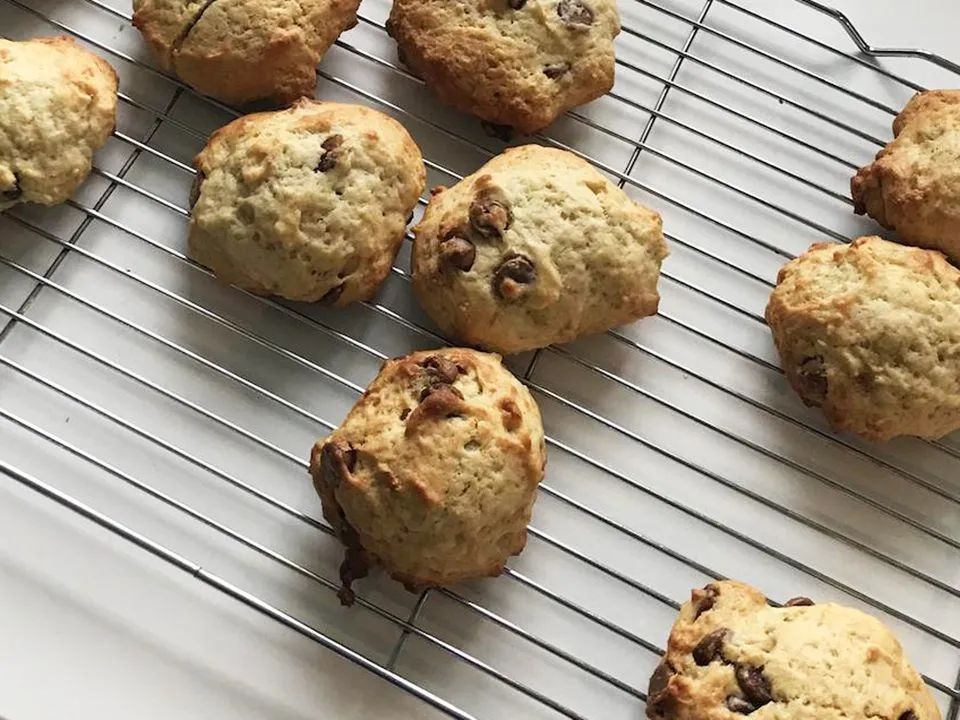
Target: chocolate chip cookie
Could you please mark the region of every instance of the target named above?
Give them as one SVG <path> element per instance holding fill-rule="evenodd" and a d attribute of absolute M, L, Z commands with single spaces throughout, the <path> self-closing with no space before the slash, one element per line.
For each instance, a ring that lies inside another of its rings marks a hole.
<path fill-rule="evenodd" d="M 659 300 L 657 286 L 661 263 L 667 253 L 660 216 L 636 203 L 581 158 L 565 151 L 531 145 L 508 150 L 453 187 L 436 191 L 415 234 L 412 264 L 416 295 L 429 315 L 444 330 L 466 343 L 507 354 L 572 340 L 583 335 L 599 332 L 656 313 Z"/>
<path fill-rule="evenodd" d="M 347 548 L 341 575 L 343 586 L 340 598 L 348 605 L 353 599 L 351 581 L 364 576 L 371 565 L 379 565 L 410 589 L 448 585 L 467 579 L 500 574 L 507 559 L 524 549 L 526 528 L 545 465 L 544 435 L 539 411 L 529 392 L 502 365 L 499 356 L 454 348 L 419 353 L 388 361 L 338 430 L 314 446 L 310 470 L 323 505 L 324 518 L 332 525 Z"/>
<path fill-rule="evenodd" d="M 285 105 L 303 96 L 313 96 L 316 83 L 316 64 L 342 32 L 356 24 L 356 12 L 361 0 L 134 0 L 134 24 L 142 33 L 162 69 L 175 74 L 198 91 L 228 103 L 241 105 L 260 100 L 279 105 Z"/>
<path fill-rule="evenodd" d="M 875 440 L 887 440 L 903 434 L 935 439 L 960 428 L 960 272 L 938 252 L 902 246 L 876 237 L 866 237 L 847 245 L 819 244 L 783 267 L 765 313 L 788 380 L 806 404 L 822 408 L 832 426 Z"/>
<path fill-rule="evenodd" d="M 814 604 L 809 598 L 798 597 L 778 608 L 770 606 L 763 594 L 746 584 L 724 580 L 693 591 L 690 601 L 684 604 L 670 634 L 666 654 L 649 682 L 647 716 L 653 720 L 742 720 L 743 716 L 765 720 L 940 720 L 940 712 L 923 681 L 905 657 L 899 642 L 880 621 L 858 610 L 834 604 Z"/>
<path fill-rule="evenodd" d="M 886 228 L 895 230 L 902 241 L 922 247 L 940 250 L 955 262 L 960 262 L 960 90 L 925 91 L 914 96 L 894 121 L 893 128 L 895 139 L 880 151 L 873 163 L 861 169 L 852 181 L 851 187 L 856 213 L 869 215 Z"/>
<path fill-rule="evenodd" d="M 508 126 L 526 134 L 546 127 L 565 111 L 604 95 L 613 86 L 615 62 L 613 41 L 621 29 L 615 0 L 394 0 L 387 31 L 397 40 L 400 57 L 433 89 L 442 101 L 496 125 Z"/>
<path fill-rule="evenodd" d="M 196 160 L 198 176 L 189 234 L 189 253 L 198 262 L 212 269 L 223 280 L 260 295 L 277 295 L 294 301 L 320 301 L 339 306 L 371 297 L 387 275 L 405 233 L 408 217 L 425 187 L 425 169 L 419 148 L 404 128 L 392 118 L 363 106 L 303 100 L 287 110 L 241 117 L 216 133 Z"/>
<path fill-rule="evenodd" d="M 93 153 L 104 145 L 115 127 L 118 83 L 117 75 L 110 65 L 69 38 L 61 37 L 16 42 L 0 38 L 0 210 L 22 202 L 54 205 L 68 200 L 91 172 Z"/>

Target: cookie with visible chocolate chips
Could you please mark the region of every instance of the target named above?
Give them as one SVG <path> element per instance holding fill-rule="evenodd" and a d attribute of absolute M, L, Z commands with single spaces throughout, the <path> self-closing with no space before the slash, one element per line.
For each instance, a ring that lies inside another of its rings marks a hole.
<path fill-rule="evenodd" d="M 615 0 L 394 0 L 387 31 L 397 40 L 399 56 L 434 90 L 442 101 L 477 117 L 494 127 L 510 127 L 527 134 L 548 126 L 565 111 L 602 96 L 613 87 L 615 62 L 613 41 L 621 29 Z"/>
<path fill-rule="evenodd" d="M 782 269 L 765 313 L 788 380 L 806 404 L 821 408 L 835 429 L 850 431 L 870 440 L 887 440 L 903 434 L 935 439 L 960 428 L 960 272 L 938 252 L 903 246 L 875 237 L 865 237 L 846 245 L 818 244 Z"/>
<path fill-rule="evenodd" d="M 323 513 L 347 548 L 341 572 L 341 600 L 347 604 L 353 601 L 351 581 L 364 576 L 371 565 L 379 565 L 411 590 L 451 584 L 473 578 L 498 575 L 511 555 L 518 554 L 525 546 L 527 525 L 546 461 L 543 429 L 539 411 L 530 393 L 503 366 L 498 356 L 465 349 L 449 348 L 389 360 L 338 429 L 313 448 L 310 471 L 323 505 Z"/>
<path fill-rule="evenodd" d="M 213 270 L 221 279 L 255 293 L 302 301 L 321 301 L 339 306 L 371 297 L 388 273 L 405 233 L 408 218 L 426 184 L 425 169 L 419 148 L 404 128 L 392 118 L 362 106 L 301 100 L 288 110 L 244 116 L 217 132 L 196 160 L 198 173 L 189 236 L 190 256 Z"/>
<path fill-rule="evenodd" d="M 106 61 L 66 37 L 18 41 L 0 39 L 0 211 L 23 201 L 53 206 L 69 199 L 91 172 L 93 154 L 105 144 L 115 126 L 118 82 L 116 73 Z"/>
<path fill-rule="evenodd" d="M 817 605 L 803 596 L 787 602 L 783 607 L 771 607 L 762 593 L 746 584 L 720 580 L 692 593 L 691 600 L 683 605 L 669 637 L 666 654 L 650 679 L 646 715 L 652 720 L 743 720 L 743 715 L 760 720 L 940 720 L 940 712 L 923 681 L 905 657 L 899 642 L 879 620 L 854 609 L 834 604 Z"/>
<path fill-rule="evenodd" d="M 657 286 L 661 263 L 667 253 L 659 214 L 637 204 L 585 161 L 568 152 L 531 145 L 508 150 L 450 189 L 436 190 L 415 233 L 412 261 L 415 290 L 425 310 L 441 328 L 466 343 L 506 354 L 563 342 L 621 325 L 656 312 L 659 299 Z"/>
<path fill-rule="evenodd" d="M 342 32 L 356 24 L 359 0 L 133 0 L 134 25 L 140 30 L 162 69 L 175 73 L 185 82 L 199 91 L 228 103 L 240 105 L 262 100 L 282 106 L 304 96 L 313 96 L 316 84 L 316 65 Z"/>

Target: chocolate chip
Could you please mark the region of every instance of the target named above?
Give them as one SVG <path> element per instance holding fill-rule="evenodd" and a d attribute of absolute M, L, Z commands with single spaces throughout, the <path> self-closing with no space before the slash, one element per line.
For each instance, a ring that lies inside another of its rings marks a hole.
<path fill-rule="evenodd" d="M 511 141 L 514 136 L 514 130 L 511 126 L 502 124 L 494 123 L 486 121 L 481 121 L 481 127 L 488 136 L 497 139 L 507 142 Z"/>
<path fill-rule="evenodd" d="M 321 455 L 321 467 L 323 475 L 327 482 L 334 487 L 338 486 L 343 479 L 355 469 L 357 457 L 357 452 L 350 444 L 340 441 L 331 441 L 324 445 Z"/>
<path fill-rule="evenodd" d="M 320 301 L 322 304 L 333 305 L 339 300 L 344 290 L 345 284 L 341 283 L 341 284 L 333 288 L 322 297 Z"/>
<path fill-rule="evenodd" d="M 342 152 L 343 136 L 336 134 L 329 137 L 322 143 L 322 147 L 325 151 L 321 157 L 315 169 L 315 172 L 326 172 L 334 168 Z"/>
<path fill-rule="evenodd" d="M 583 25 L 588 26 L 594 23 L 594 13 L 586 3 L 581 0 L 560 0 L 557 7 L 557 13 L 563 22 L 570 25 Z"/>
<path fill-rule="evenodd" d="M 813 356 L 803 360 L 798 369 L 798 378 L 801 394 L 805 400 L 817 404 L 821 403 L 826 399 L 828 392 L 828 381 L 823 356 Z"/>
<path fill-rule="evenodd" d="M 18 200 L 22 197 L 23 193 L 20 183 L 20 179 L 16 174 L 14 177 L 14 185 L 10 188 L 0 191 L 0 201 L 5 202 L 14 202 Z"/>
<path fill-rule="evenodd" d="M 722 652 L 723 644 L 729 632 L 727 628 L 721 627 L 704 636 L 692 651 L 692 655 L 697 665 L 702 666 L 708 665 L 714 660 L 722 658 Z"/>
<path fill-rule="evenodd" d="M 189 207 L 192 211 L 200 197 L 203 182 L 206 180 L 206 176 L 198 170 L 193 181 L 189 196 Z"/>
<path fill-rule="evenodd" d="M 438 355 L 427 357 L 420 365 L 426 371 L 427 379 L 427 384 L 420 393 L 419 399 L 421 403 L 435 393 L 443 391 L 451 394 L 462 400 L 463 396 L 461 392 L 452 386 L 461 373 L 459 367 L 453 362 L 448 359 Z"/>
<path fill-rule="evenodd" d="M 651 676 L 647 692 L 647 713 L 650 718 L 666 718 L 672 716 L 675 703 L 675 699 L 668 690 L 669 681 L 676 671 L 665 658 L 659 664 Z"/>
<path fill-rule="evenodd" d="M 664 659 L 659 664 L 651 676 L 648 687 L 648 696 L 653 696 L 658 694 L 665 690 L 671 677 L 673 676 L 674 672 L 667 661 Z"/>
<path fill-rule="evenodd" d="M 369 573 L 370 559 L 360 543 L 355 530 L 346 521 L 341 531 L 341 538 L 346 546 L 345 556 L 340 566 L 339 571 L 341 586 L 337 594 L 342 606 L 350 606 L 354 604 L 356 596 L 352 588 L 353 581 L 366 577 Z"/>
<path fill-rule="evenodd" d="M 742 714 L 749 714 L 756 710 L 754 706 L 744 699 L 735 695 L 731 695 L 726 698 L 726 707 L 732 712 Z"/>
<path fill-rule="evenodd" d="M 529 286 L 535 282 L 537 277 L 536 269 L 531 260 L 521 255 L 513 255 L 504 260 L 494 273 L 493 282 L 493 290 L 500 298 L 510 301 L 518 300 L 522 296 Z"/>
<path fill-rule="evenodd" d="M 421 365 L 433 379 L 435 383 L 450 384 L 454 383 L 457 379 L 461 371 L 455 363 L 439 355 L 433 355 L 424 360 Z"/>
<path fill-rule="evenodd" d="M 484 190 L 479 193 L 469 208 L 469 216 L 470 224 L 475 231 L 484 237 L 492 239 L 501 238 L 503 234 L 510 226 L 513 220 L 512 213 L 503 200 L 497 197 L 490 190 Z"/>
<path fill-rule="evenodd" d="M 735 676 L 738 684 L 749 702 L 756 707 L 760 707 L 772 701 L 770 685 L 760 669 L 748 665 L 738 664 L 735 668 Z"/>
<path fill-rule="evenodd" d="M 812 606 L 816 604 L 809 598 L 803 596 L 799 596 L 791 599 L 784 603 L 784 607 L 789 607 Z"/>
<path fill-rule="evenodd" d="M 443 266 L 457 269 L 466 272 L 472 269 L 476 256 L 476 249 L 472 242 L 459 236 L 453 236 L 443 241 L 440 246 L 440 261 Z"/>
<path fill-rule="evenodd" d="M 695 620 L 700 617 L 703 613 L 713 608 L 719 593 L 713 584 L 704 587 L 702 594 L 697 603 L 694 618 Z"/>
<path fill-rule="evenodd" d="M 526 4 L 528 0 L 508 0 L 508 5 L 511 9 L 518 10 L 523 8 Z"/>
<path fill-rule="evenodd" d="M 444 384 L 436 384 L 426 387 L 421 394 L 421 402 L 410 414 L 406 421 L 404 433 L 406 437 L 411 437 L 417 434 L 421 428 L 434 422 L 457 417 L 461 417 L 464 410 L 464 403 L 462 394 L 450 385 Z"/>
<path fill-rule="evenodd" d="M 558 79 L 566 74 L 570 71 L 571 67 L 570 63 L 560 63 L 558 64 L 549 65 L 544 67 L 543 71 L 546 76 L 551 79 Z"/>
<path fill-rule="evenodd" d="M 919 720 L 915 712 L 910 709 L 899 716 L 898 720 Z"/>

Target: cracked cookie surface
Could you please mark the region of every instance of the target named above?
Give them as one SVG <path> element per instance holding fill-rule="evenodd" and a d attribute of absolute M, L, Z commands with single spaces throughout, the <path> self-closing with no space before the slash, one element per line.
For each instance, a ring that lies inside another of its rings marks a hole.
<path fill-rule="evenodd" d="M 735 581 L 718 581 L 692 593 L 691 600 L 684 604 L 672 629 L 665 655 L 650 681 L 646 715 L 653 720 L 805 720 L 940 720 L 940 713 L 923 680 L 909 663 L 897 639 L 879 620 L 860 611 L 836 604 L 815 604 L 807 598 L 796 598 L 779 608 L 769 606 L 762 592 Z"/>
<path fill-rule="evenodd" d="M 613 87 L 615 62 L 613 40 L 621 29 L 615 0 L 394 0 L 387 31 L 397 40 L 400 57 L 433 88 L 440 100 L 495 125 L 508 126 L 526 134 L 542 129 L 567 110 L 602 96 Z"/>
<path fill-rule="evenodd" d="M 103 146 L 115 127 L 118 82 L 116 73 L 110 65 L 69 38 L 62 37 L 19 41 L 0 40 L 0 210 L 21 202 L 53 205 L 66 201 L 90 174 L 94 152 Z"/>
<path fill-rule="evenodd" d="M 292 300 L 342 305 L 371 297 L 386 277 L 405 233 L 408 218 L 425 186 L 425 169 L 419 149 L 404 127 L 388 116 L 363 106 L 301 100 L 288 110 L 243 116 L 215 133 L 196 160 L 198 178 L 189 231 L 189 253 L 198 262 L 212 269 L 220 279 L 261 295 L 276 295 Z"/>
<path fill-rule="evenodd" d="M 856 213 L 869 215 L 886 228 L 895 230 L 902 241 L 922 247 L 940 250 L 955 262 L 960 261 L 960 90 L 936 90 L 917 93 L 893 122 L 894 140 L 879 152 L 874 162 L 860 170 L 850 183 Z"/>
<path fill-rule="evenodd" d="M 175 74 L 198 91 L 227 103 L 242 105 L 260 100 L 283 106 L 303 96 L 313 96 L 316 83 L 316 65 L 340 34 L 356 24 L 356 13 L 360 0 L 134 0 L 134 24 L 142 32 L 162 69 Z"/>
<path fill-rule="evenodd" d="M 446 348 L 389 360 L 335 433 L 315 444 L 311 459 L 311 471 L 326 517 L 348 549 L 341 573 L 343 602 L 352 602 L 351 582 L 376 564 L 411 589 L 448 585 L 468 579 L 501 574 L 506 560 L 523 549 L 532 508 L 546 460 L 543 430 L 539 410 L 528 390 L 503 367 L 499 356 L 466 349 Z"/>
<path fill-rule="evenodd" d="M 504 353 L 520 352 L 606 330 L 655 313 L 659 302 L 657 287 L 661 263 L 667 253 L 660 216 L 635 202 L 582 159 L 564 151 L 531 145 L 508 150 L 450 189 L 436 191 L 416 229 L 412 262 L 415 292 L 428 314 L 442 329 L 469 344 Z"/>
<path fill-rule="evenodd" d="M 888 440 L 902 434 L 934 439 L 960 428 L 960 272 L 938 252 L 903 246 L 877 237 L 865 237 L 847 245 L 819 244 L 783 267 L 765 313 L 788 380 L 806 404 L 821 407 L 833 426 L 873 440 Z"/>

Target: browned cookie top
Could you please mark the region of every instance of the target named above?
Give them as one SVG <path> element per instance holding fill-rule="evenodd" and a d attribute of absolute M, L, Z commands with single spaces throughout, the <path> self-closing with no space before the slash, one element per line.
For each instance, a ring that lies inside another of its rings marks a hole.
<path fill-rule="evenodd" d="M 498 356 L 465 349 L 451 348 L 416 353 L 387 362 L 339 429 L 315 446 L 310 467 L 328 519 L 349 549 L 342 578 L 346 587 L 371 564 L 381 564 L 392 576 L 412 587 L 445 585 L 469 578 L 499 574 L 507 558 L 525 545 L 526 527 L 545 463 L 544 436 L 539 412 L 529 392 L 504 368 Z"/>
<path fill-rule="evenodd" d="M 526 134 L 544 128 L 566 110 L 601 96 L 613 86 L 614 56 L 613 40 L 621 28 L 615 0 L 395 0 L 387 29 L 397 41 L 401 58 L 430 85 L 443 101 L 491 123 L 513 127 Z"/>
<path fill-rule="evenodd" d="M 900 240 L 915 245 L 942 251 L 955 262 L 960 260 L 960 90 L 933 90 L 919 93 L 912 98 L 895 120 L 893 126 L 895 139 L 879 152 L 874 162 L 860 170 L 852 180 L 851 187 L 856 213 L 869 215 L 885 227 L 896 230 Z"/>
<path fill-rule="evenodd" d="M 67 37 L 18 41 L 0 39 L 0 211 L 20 201 L 51 205 L 66 201 L 87 177 L 91 169 L 94 152 L 104 145 L 115 127 L 118 80 L 114 69 L 104 60 Z"/>
<path fill-rule="evenodd" d="M 262 100 L 284 105 L 300 97 L 313 95 L 316 82 L 315 68 L 320 59 L 343 31 L 356 23 L 356 12 L 361 0 L 134 0 L 134 24 L 140 29 L 161 65 L 201 92 L 226 102 L 239 105 Z"/>
<path fill-rule="evenodd" d="M 272 294 L 299 301 L 319 301 L 340 306 L 371 297 L 389 272 L 403 237 L 409 215 L 424 188 L 426 176 L 420 150 L 405 129 L 392 118 L 365 106 L 303 100 L 286 110 L 244 116 L 215 133 L 197 159 L 198 179 L 190 226 L 189 247 L 192 258 L 215 271 L 219 278 L 258 294 Z"/>
<path fill-rule="evenodd" d="M 783 268 L 765 314 L 789 381 L 807 405 L 821 407 L 835 428 L 851 431 L 872 440 L 887 440 L 902 434 L 936 439 L 960 427 L 960 272 L 936 252 L 899 245 L 874 236 L 845 244 L 818 244 Z"/>

